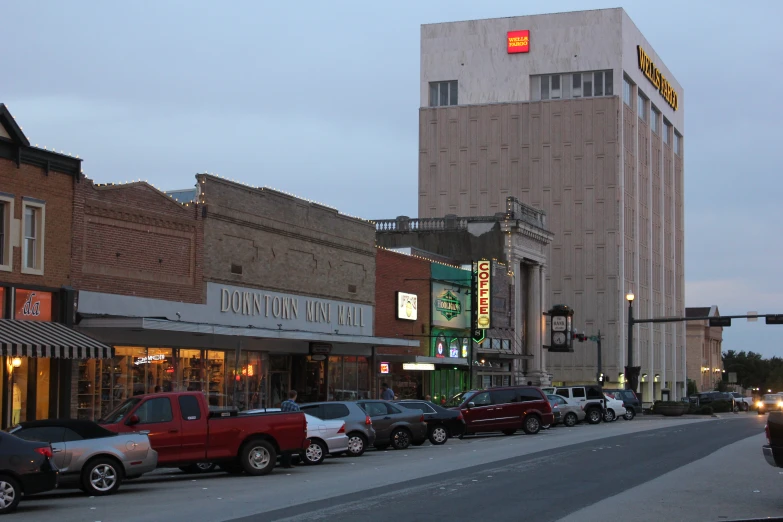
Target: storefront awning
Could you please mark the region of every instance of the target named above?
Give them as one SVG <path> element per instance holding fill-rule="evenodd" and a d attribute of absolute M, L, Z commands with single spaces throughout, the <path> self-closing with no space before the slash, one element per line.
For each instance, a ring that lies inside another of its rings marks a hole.
<path fill-rule="evenodd" d="M 153 318 L 123 317 L 86 317 L 80 323 L 78 328 L 101 340 L 112 344 L 125 343 L 161 343 L 179 346 L 198 346 L 217 349 L 234 347 L 237 340 L 245 340 L 244 348 L 252 348 L 256 340 L 268 347 L 272 344 L 289 347 L 301 345 L 306 348 L 309 343 L 317 342 L 328 343 L 336 347 L 352 347 L 369 351 L 374 346 L 419 347 L 420 341 L 398 338 L 388 338 L 360 335 L 350 335 L 294 330 L 228 326 Z"/>
<path fill-rule="evenodd" d="M 495 350 L 478 350 L 476 356 L 476 357 L 480 358 L 499 359 L 522 359 L 531 360 L 535 357 L 533 355 L 510 353 L 512 352 L 502 352 Z"/>
<path fill-rule="evenodd" d="M 465 358 L 441 358 L 416 355 L 396 354 L 377 354 L 376 356 L 380 362 L 401 362 L 424 363 L 433 364 L 437 366 L 468 366 L 468 360 Z"/>
<path fill-rule="evenodd" d="M 77 332 L 62 324 L 52 322 L 0 319 L 0 345 L 2 356 L 69 358 L 81 359 L 92 358 L 109 358 L 113 356 L 111 347 L 96 341 L 85 335 Z"/>

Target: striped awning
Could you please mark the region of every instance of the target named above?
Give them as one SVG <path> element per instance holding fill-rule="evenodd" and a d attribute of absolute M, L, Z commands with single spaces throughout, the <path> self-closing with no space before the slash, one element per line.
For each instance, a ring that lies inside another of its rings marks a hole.
<path fill-rule="evenodd" d="M 103 344 L 60 323 L 36 321 L 26 321 L 6 319 L 0 319 L 0 342 L 1 354 L 5 356 L 67 358 L 76 359 L 99 358 L 109 358 L 113 356 L 111 347 Z"/>

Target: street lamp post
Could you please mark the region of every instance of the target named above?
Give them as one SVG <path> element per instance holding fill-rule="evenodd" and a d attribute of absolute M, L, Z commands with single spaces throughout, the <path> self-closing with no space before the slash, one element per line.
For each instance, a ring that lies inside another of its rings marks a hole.
<path fill-rule="evenodd" d="M 627 361 L 626 381 L 626 389 L 631 389 L 635 392 L 630 378 L 629 372 L 633 365 L 633 327 L 634 325 L 633 302 L 635 298 L 634 293 L 630 292 L 625 296 L 629 304 L 628 311 L 628 348 Z"/>

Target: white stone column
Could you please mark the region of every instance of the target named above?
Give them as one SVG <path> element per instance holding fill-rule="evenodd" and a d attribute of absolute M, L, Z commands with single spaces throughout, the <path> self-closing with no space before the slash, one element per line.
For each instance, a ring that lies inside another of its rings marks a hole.
<path fill-rule="evenodd" d="M 541 307 L 540 291 L 541 287 L 540 282 L 540 273 L 537 265 L 528 265 L 527 268 L 529 284 L 527 290 L 527 311 L 526 309 L 527 325 L 526 334 L 528 350 L 529 354 L 533 355 L 532 366 L 529 372 L 529 376 L 536 375 L 540 375 L 542 364 L 540 325 L 541 323 L 540 305 Z"/>
<path fill-rule="evenodd" d="M 538 315 L 539 334 L 538 349 L 540 352 L 540 385 L 550 385 L 548 373 L 546 369 L 546 362 L 547 355 L 546 351 L 543 347 L 545 332 L 543 326 L 543 313 L 548 309 L 547 300 L 546 273 L 546 265 L 542 263 L 539 267 L 539 279 L 540 283 L 539 292 L 539 300 L 540 304 L 537 311 Z"/>
<path fill-rule="evenodd" d="M 514 332 L 515 342 L 513 348 L 514 353 L 521 354 L 525 354 L 526 342 L 526 336 L 524 330 L 525 321 L 523 321 L 522 313 L 527 308 L 523 306 L 522 295 L 522 287 L 524 280 L 523 266 L 519 258 L 515 257 L 510 262 L 513 272 L 514 296 Z M 523 360 L 519 359 L 513 360 L 514 373 L 516 384 L 527 384 L 524 382 L 525 374 L 523 366 Z"/>

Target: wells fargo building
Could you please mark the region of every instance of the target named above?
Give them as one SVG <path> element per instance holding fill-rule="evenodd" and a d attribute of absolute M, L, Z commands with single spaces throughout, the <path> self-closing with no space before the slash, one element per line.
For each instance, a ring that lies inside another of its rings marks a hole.
<path fill-rule="evenodd" d="M 484 216 L 504 212 L 508 195 L 545 211 L 555 240 L 548 246 L 547 305 L 565 303 L 575 308 L 575 326 L 584 333 L 604 335 L 603 369 L 609 385 L 621 385 L 627 358 L 626 292 L 635 293 L 635 317 L 684 316 L 684 225 L 683 218 L 684 90 L 622 8 L 424 25 L 421 30 L 421 95 L 419 169 L 419 217 Z M 685 392 L 685 327 L 676 323 L 635 326 L 633 364 L 642 366 L 640 389 L 646 402 L 669 391 L 672 398 Z M 548 354 L 545 368 L 555 383 L 596 381 L 596 344 L 578 345 L 574 353 Z"/>

